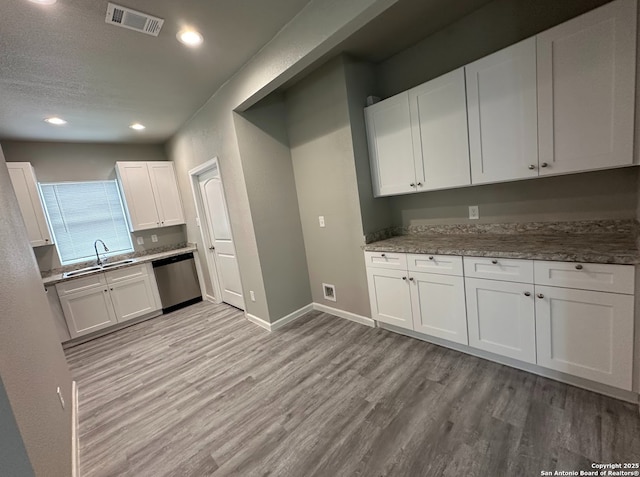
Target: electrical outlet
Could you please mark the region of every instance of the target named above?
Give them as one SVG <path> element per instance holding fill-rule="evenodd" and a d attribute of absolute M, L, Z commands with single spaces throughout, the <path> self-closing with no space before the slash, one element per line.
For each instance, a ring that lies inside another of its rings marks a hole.
<path fill-rule="evenodd" d="M 144 239 L 141 235 L 140 237 L 137 237 L 137 244 L 139 245 L 143 245 L 144 243 Z"/>
<path fill-rule="evenodd" d="M 64 410 L 65 407 L 65 402 L 63 397 L 61 391 L 60 387 L 57 387 L 57 394 L 59 398 L 61 405 Z"/>
<path fill-rule="evenodd" d="M 324 216 L 319 216 L 319 226 L 322 228 L 326 227 L 325 226 L 325 220 Z"/>
<path fill-rule="evenodd" d="M 479 206 L 475 205 L 477 206 L 469 206 L 469 219 L 475 220 L 479 219 Z"/>
<path fill-rule="evenodd" d="M 158 242 L 158 238 L 157 235 L 153 234 L 152 236 L 151 234 L 151 239 L 154 243 Z"/>
<path fill-rule="evenodd" d="M 256 301 L 255 296 L 255 294 L 253 290 L 251 290 L 250 293 L 250 298 L 252 302 L 255 302 Z"/>

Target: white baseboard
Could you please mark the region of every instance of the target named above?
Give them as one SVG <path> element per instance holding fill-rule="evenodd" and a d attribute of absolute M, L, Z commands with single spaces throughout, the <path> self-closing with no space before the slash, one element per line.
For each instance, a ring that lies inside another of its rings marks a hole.
<path fill-rule="evenodd" d="M 212 303 L 216 304 L 217 302 L 214 297 L 208 294 L 207 294 L 205 295 L 204 296 L 204 300 L 205 300 Z"/>
<path fill-rule="evenodd" d="M 346 311 L 331 307 L 318 303 L 313 302 L 313 309 L 319 311 L 352 321 L 371 327 L 376 327 L 376 323 L 373 319 L 360 315 Z"/>
<path fill-rule="evenodd" d="M 246 312 L 246 316 L 248 320 L 269 331 L 274 331 L 302 316 L 313 310 L 313 304 L 309 304 L 279 319 L 272 323 L 267 322 L 267 321 Z"/>
<path fill-rule="evenodd" d="M 72 416 L 72 477 L 80 477 L 79 444 L 79 429 L 78 406 L 78 390 L 76 381 L 72 381 L 72 406 L 71 410 Z"/>

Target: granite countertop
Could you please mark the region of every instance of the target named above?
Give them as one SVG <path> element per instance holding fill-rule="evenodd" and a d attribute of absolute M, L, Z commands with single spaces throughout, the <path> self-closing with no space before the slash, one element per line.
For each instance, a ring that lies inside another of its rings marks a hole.
<path fill-rule="evenodd" d="M 113 258 L 106 263 L 116 262 L 123 260 L 133 259 L 133 262 L 127 263 L 120 266 L 115 266 L 108 269 L 100 269 L 71 277 L 63 278 L 63 272 L 55 271 L 57 273 L 43 274 L 43 285 L 50 286 L 59 283 L 80 278 L 84 278 L 96 274 L 137 265 L 148 262 L 196 251 L 197 247 L 193 244 L 184 244 L 178 248 L 142 255 L 129 254 Z M 86 264 L 79 264 L 76 269 L 86 268 Z M 66 271 L 70 271 L 74 268 L 72 268 Z"/>
<path fill-rule="evenodd" d="M 640 256 L 634 235 L 629 233 L 598 233 L 594 234 L 562 232 L 538 234 L 534 233 L 512 234 L 490 233 L 477 233 L 411 234 L 398 236 L 364 245 L 364 251 L 474 256 L 487 256 L 499 258 L 508 258 L 579 262 L 622 264 L 633 264 L 640 263 Z"/>

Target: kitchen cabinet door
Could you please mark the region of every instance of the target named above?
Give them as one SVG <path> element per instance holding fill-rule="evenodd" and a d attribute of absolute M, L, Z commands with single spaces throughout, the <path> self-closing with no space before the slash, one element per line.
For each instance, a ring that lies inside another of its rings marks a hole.
<path fill-rule="evenodd" d="M 410 280 L 411 297 L 414 331 L 468 345 L 464 282 L 463 277 L 417 272 L 411 272 Z"/>
<path fill-rule="evenodd" d="M 110 298 L 109 291 L 106 285 L 91 288 L 66 295 L 60 295 L 60 301 L 71 338 L 75 338 L 116 324 L 117 322 L 113 307 Z"/>
<path fill-rule="evenodd" d="M 413 325 L 408 272 L 405 270 L 393 270 L 381 268 L 367 268 L 368 284 L 372 315 L 372 319 L 385 323 L 408 329 L 413 329 Z"/>
<path fill-rule="evenodd" d="M 161 226 L 160 219 L 154 195 L 154 190 L 146 162 L 135 162 L 117 162 L 116 167 L 117 175 L 120 183 L 131 231 L 136 231 L 157 228 Z"/>
<path fill-rule="evenodd" d="M 465 278 L 469 340 L 469 345 L 489 352 L 531 363 L 536 363 L 536 341 L 534 292 L 533 285 L 520 283 L 506 282 L 492 280 Z"/>
<path fill-rule="evenodd" d="M 536 82 L 536 38 L 530 38 L 465 66 L 468 105 L 470 153 L 472 183 L 477 184 L 538 177 L 537 93 Z"/>
<path fill-rule="evenodd" d="M 148 166 L 149 174 L 157 208 L 161 226 L 168 226 L 184 224 L 185 222 L 181 199 L 173 162 L 167 162 L 159 161 L 157 162 L 147 162 Z"/>
<path fill-rule="evenodd" d="M 371 169 L 374 193 L 375 197 L 407 193 L 416 191 L 416 174 L 415 169 L 408 96 L 407 91 L 365 108 L 365 113 Z"/>
<path fill-rule="evenodd" d="M 30 243 L 32 247 L 47 245 L 51 245 L 53 243 L 45 213 L 43 204 L 38 189 L 37 182 L 33 168 L 29 162 L 8 162 L 7 166 L 12 184 L 17 198 L 19 207 L 26 227 Z"/>
<path fill-rule="evenodd" d="M 412 130 L 413 148 L 416 159 L 416 184 L 418 192 L 422 191 L 462 186 L 471 184 L 465 83 L 464 67 L 409 90 L 409 99 Z"/>
<path fill-rule="evenodd" d="M 633 161 L 636 59 L 636 33 L 637 11 L 636 0 L 617 0 L 539 34 L 537 38 L 538 118 L 540 175 L 556 174 L 631 165 Z"/>
<path fill-rule="evenodd" d="M 144 275 L 136 278 L 110 284 L 110 294 L 114 309 L 117 322 L 123 322 L 149 314 L 159 309 L 156 302 L 151 281 L 148 275 Z"/>
<path fill-rule="evenodd" d="M 634 297 L 630 295 L 570 289 L 535 285 L 536 306 L 537 363 L 542 366 L 626 390 L 632 390 L 633 344 Z"/>

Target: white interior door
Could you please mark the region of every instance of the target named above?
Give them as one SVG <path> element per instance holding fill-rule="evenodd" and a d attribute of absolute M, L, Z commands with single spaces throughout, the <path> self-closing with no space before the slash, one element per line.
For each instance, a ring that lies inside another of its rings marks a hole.
<path fill-rule="evenodd" d="M 241 309 L 245 309 L 239 270 L 230 224 L 229 217 L 222 184 L 216 164 L 214 168 L 200 175 L 198 179 L 205 215 L 207 229 L 211 242 L 207 253 L 213 254 L 217 270 L 217 277 L 220 285 L 222 301 Z"/>

